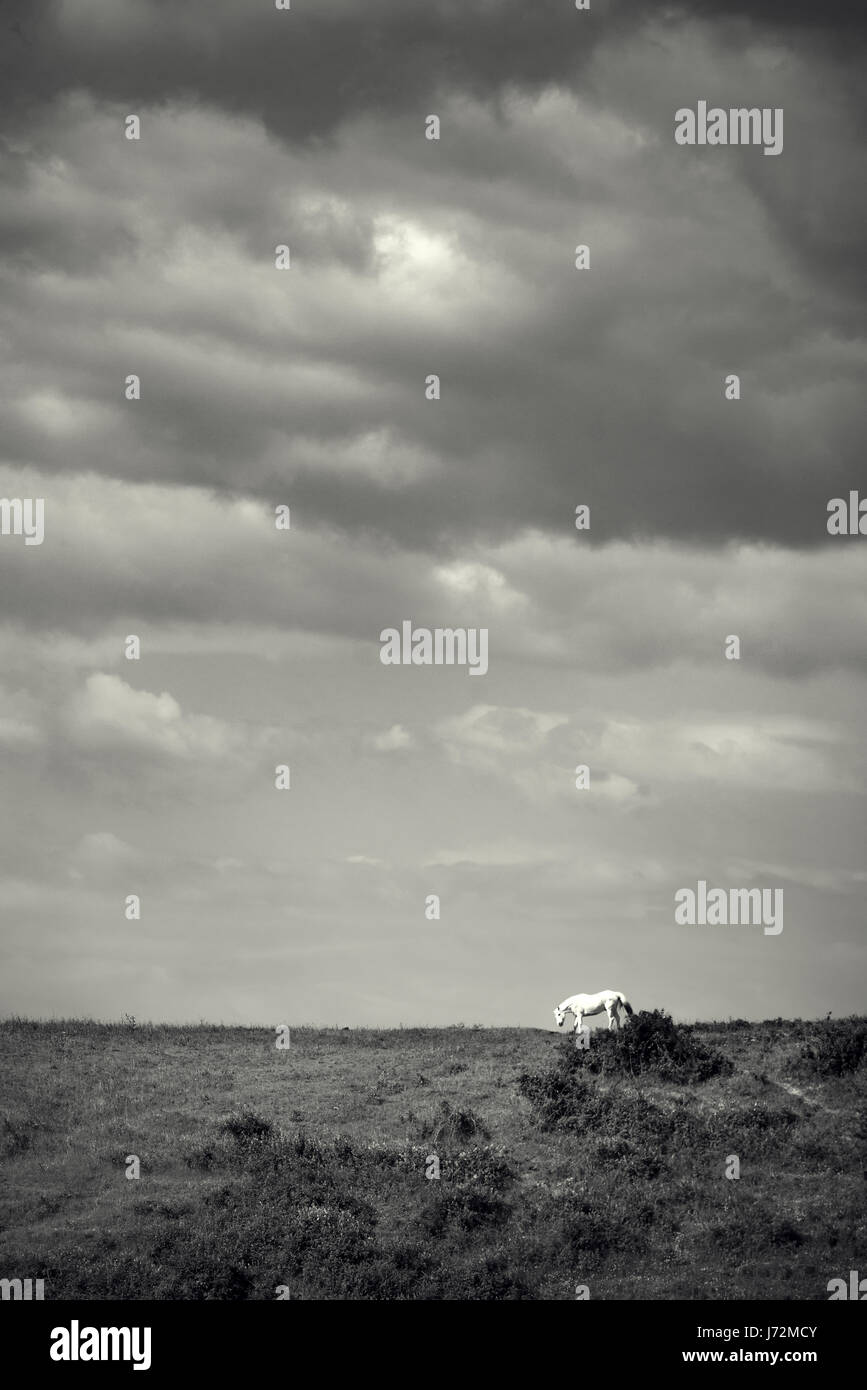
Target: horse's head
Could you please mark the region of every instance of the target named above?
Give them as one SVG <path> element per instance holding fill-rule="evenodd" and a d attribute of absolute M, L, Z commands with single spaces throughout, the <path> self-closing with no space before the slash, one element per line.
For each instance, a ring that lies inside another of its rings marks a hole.
<path fill-rule="evenodd" d="M 559 1005 L 554 1008 L 554 1016 L 557 1027 L 562 1027 L 565 1017 L 565 1011 Z"/>

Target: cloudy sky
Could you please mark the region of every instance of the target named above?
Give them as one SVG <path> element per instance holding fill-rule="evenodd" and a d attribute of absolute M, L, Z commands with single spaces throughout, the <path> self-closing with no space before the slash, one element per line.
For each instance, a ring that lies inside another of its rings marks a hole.
<path fill-rule="evenodd" d="M 590 13 L 548 0 L 294 0 L 288 13 L 263 0 L 6 0 L 0 69 L 2 495 L 46 499 L 44 544 L 0 536 L 1 1010 L 6 1014 L 371 1025 L 471 1022 L 549 1026 L 557 999 L 609 987 L 682 1018 L 838 1015 L 864 1009 L 867 538 L 827 536 L 828 499 L 865 489 L 865 17 L 848 3 L 593 0 Z M 402 623 L 489 629 L 489 671 L 381 665 L 379 632 Z M 676 145 L 674 113 L 697 104 L 784 108 L 784 151 Z M 673 894 L 702 878 L 715 887 L 784 889 L 785 928 L 676 926 Z M 275 765 L 291 765 L 291 790 L 275 790 Z M 140 894 L 142 920 L 126 921 L 124 900 Z M 725 400 L 727 374 L 740 375 L 741 400 Z M 576 505 L 591 507 L 590 531 L 575 530 Z M 441 896 L 441 920 L 426 920 L 426 895 Z M 741 661 L 724 659 L 729 634 L 741 637 Z M 575 765 L 590 766 L 590 790 L 575 789 Z M 141 637 L 141 660 L 124 658 L 127 635 Z M 275 269 L 278 244 L 291 247 L 291 270 Z M 124 399 L 130 373 L 141 377 L 141 400 Z M 576 245 L 590 246 L 590 269 L 575 270 Z M 124 138 L 128 115 L 140 116 L 141 140 Z M 425 399 L 428 374 L 441 377 L 441 399 Z M 291 507 L 291 530 L 274 527 L 279 504 Z M 440 117 L 440 141 L 424 139 L 428 115 Z"/>

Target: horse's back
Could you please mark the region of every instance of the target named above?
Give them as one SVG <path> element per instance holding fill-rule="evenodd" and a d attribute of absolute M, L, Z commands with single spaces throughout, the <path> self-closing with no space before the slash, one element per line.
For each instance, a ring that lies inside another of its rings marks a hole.
<path fill-rule="evenodd" d="M 581 1007 L 585 1010 L 595 1007 L 600 1006 L 610 994 L 610 991 L 603 991 L 595 994 L 588 994 L 584 993 L 573 995 L 570 1002 Z"/>
<path fill-rule="evenodd" d="M 616 999 L 619 1003 L 621 991 L 607 989 L 594 994 L 579 993 L 571 996 L 559 1007 L 567 1007 L 580 1008 L 583 1012 L 604 1007 Z"/>

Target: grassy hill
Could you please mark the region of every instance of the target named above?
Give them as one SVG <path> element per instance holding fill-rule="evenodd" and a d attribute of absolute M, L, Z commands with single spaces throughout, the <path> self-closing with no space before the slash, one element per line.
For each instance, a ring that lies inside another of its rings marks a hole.
<path fill-rule="evenodd" d="M 595 1030 L 586 1053 L 551 1031 L 475 1028 L 335 1031 L 293 1027 L 289 1049 L 280 1050 L 268 1029 L 15 1021 L 0 1023 L 2 1202 L 0 1277 L 45 1278 L 47 1298 L 274 1299 L 279 1285 L 293 1298 L 390 1299 L 572 1299 L 583 1284 L 592 1299 L 827 1299 L 827 1281 L 867 1267 L 867 1218 L 864 1201 L 867 1022 L 861 1018 L 826 1024 L 784 1021 L 677 1026 L 656 1013 L 639 1015 L 618 1039 Z M 125 1176 L 131 1154 L 140 1158 L 140 1178 Z M 741 1177 L 725 1177 L 735 1155 Z"/>

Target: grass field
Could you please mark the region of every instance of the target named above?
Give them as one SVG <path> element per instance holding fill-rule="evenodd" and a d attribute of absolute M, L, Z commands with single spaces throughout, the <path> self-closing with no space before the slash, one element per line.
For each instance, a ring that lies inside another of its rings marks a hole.
<path fill-rule="evenodd" d="M 0 1277 L 45 1278 L 45 1299 L 274 1299 L 279 1295 L 302 1299 L 574 1299 L 581 1284 L 593 1299 L 828 1299 L 827 1280 L 867 1269 L 865 1200 L 865 1020 L 707 1024 L 659 1029 L 654 1015 L 636 1015 L 630 1047 L 595 1030 L 587 1053 L 550 1031 L 474 1028 L 339 1031 L 293 1028 L 287 1050 L 264 1028 L 9 1021 L 0 1024 L 3 1074 L 0 1137 L 3 1177 Z M 732 1154 L 740 1161 L 739 1179 L 724 1176 Z M 126 1177 L 131 1155 L 140 1159 L 140 1178 Z"/>

